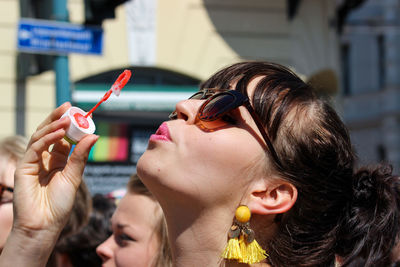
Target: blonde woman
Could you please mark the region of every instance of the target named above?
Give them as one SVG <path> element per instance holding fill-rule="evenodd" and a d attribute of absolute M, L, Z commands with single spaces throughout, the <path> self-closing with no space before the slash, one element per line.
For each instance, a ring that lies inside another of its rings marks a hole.
<path fill-rule="evenodd" d="M 155 198 L 139 179 L 137 175 L 132 175 L 127 186 L 127 192 L 124 197 L 120 200 L 111 221 L 113 234 L 97 248 L 97 254 L 101 257 L 104 267 L 110 267 L 114 266 L 119 267 L 166 267 L 171 266 L 171 256 L 167 236 L 167 231 L 162 209 Z"/>
<path fill-rule="evenodd" d="M 13 218 L 13 204 L 14 174 L 18 161 L 23 158 L 28 141 L 22 136 L 10 136 L 0 140 L 0 254 L 11 230 Z"/>

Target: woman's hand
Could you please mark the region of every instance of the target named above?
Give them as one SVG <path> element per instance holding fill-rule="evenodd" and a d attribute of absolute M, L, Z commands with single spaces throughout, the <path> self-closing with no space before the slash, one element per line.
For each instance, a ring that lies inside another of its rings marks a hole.
<path fill-rule="evenodd" d="M 71 105 L 67 103 L 54 110 L 50 115 L 38 128 L 31 138 L 28 145 L 27 151 L 23 159 L 18 165 L 15 174 L 14 211 L 14 228 L 32 231 L 45 229 L 50 230 L 60 231 L 66 222 L 71 211 L 77 190 L 81 182 L 83 171 L 91 148 L 97 139 L 97 136 L 91 135 L 87 136 L 78 143 L 69 157 L 71 146 L 63 137 L 70 123 L 70 119 L 66 117 L 59 119 Z"/>
<path fill-rule="evenodd" d="M 51 113 L 32 136 L 23 159 L 19 163 L 15 173 L 14 206 L 14 219 L 13 228 L 2 254 L 6 251 L 8 255 L 5 260 L 8 264 L 12 257 L 25 255 L 13 255 L 19 252 L 12 246 L 24 247 L 24 251 L 29 255 L 34 258 L 35 253 L 45 254 L 39 257 L 46 257 L 47 250 L 49 254 L 68 218 L 73 205 L 77 189 L 81 182 L 83 171 L 91 148 L 99 137 L 92 135 L 86 136 L 76 145 L 69 158 L 71 145 L 63 139 L 70 122 L 68 117 L 60 118 L 69 107 L 70 103 L 65 103 Z M 25 246 L 31 244 L 31 248 Z M 41 244 L 42 248 L 37 248 Z M 3 258 L 0 263 L 4 263 Z"/>

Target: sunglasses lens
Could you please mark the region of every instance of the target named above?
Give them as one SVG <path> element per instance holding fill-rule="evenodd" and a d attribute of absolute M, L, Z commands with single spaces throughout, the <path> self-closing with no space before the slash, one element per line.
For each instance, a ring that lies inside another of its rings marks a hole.
<path fill-rule="evenodd" d="M 236 107 L 236 106 L 231 105 L 235 102 L 235 98 L 233 95 L 229 94 L 219 94 L 212 98 L 204 104 L 198 117 L 202 120 L 214 120 L 218 118 L 219 116 Z"/>

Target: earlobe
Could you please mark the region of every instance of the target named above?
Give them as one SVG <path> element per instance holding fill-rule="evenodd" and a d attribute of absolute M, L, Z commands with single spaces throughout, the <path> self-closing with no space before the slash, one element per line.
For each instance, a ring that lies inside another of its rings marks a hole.
<path fill-rule="evenodd" d="M 291 209 L 295 203 L 297 199 L 297 190 L 295 186 L 290 183 L 284 182 L 279 183 L 271 184 L 265 187 L 264 190 L 256 190 L 251 193 L 251 199 L 248 205 L 252 213 L 257 214 L 263 215 L 284 213 Z"/>

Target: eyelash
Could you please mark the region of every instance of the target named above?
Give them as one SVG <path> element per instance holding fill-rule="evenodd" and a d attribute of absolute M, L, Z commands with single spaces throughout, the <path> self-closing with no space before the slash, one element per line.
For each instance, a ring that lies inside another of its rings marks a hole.
<path fill-rule="evenodd" d="M 116 242 L 118 245 L 123 247 L 123 246 L 127 245 L 126 242 L 131 241 L 131 242 L 135 242 L 136 240 L 125 234 L 115 234 L 115 238 Z"/>

